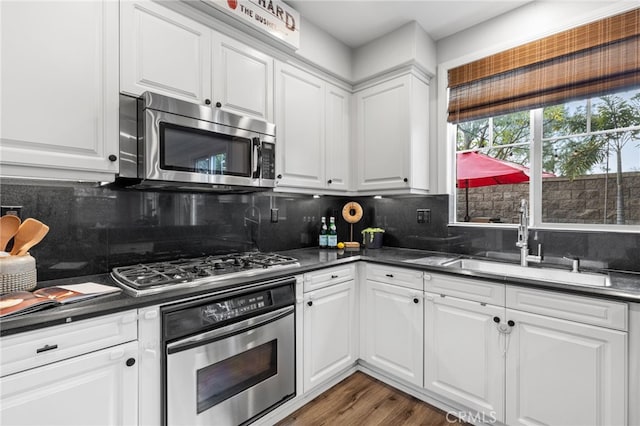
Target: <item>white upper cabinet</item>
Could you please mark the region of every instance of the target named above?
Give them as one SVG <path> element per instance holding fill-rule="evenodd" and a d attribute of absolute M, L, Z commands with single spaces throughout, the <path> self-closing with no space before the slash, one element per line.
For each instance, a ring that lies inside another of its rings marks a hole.
<path fill-rule="evenodd" d="M 320 79 L 295 67 L 284 64 L 276 63 L 276 101 L 277 163 L 278 185 L 289 187 L 320 188 L 324 186 L 324 163 L 325 159 L 324 146 L 324 128 L 325 122 L 323 113 L 325 107 L 324 82 Z"/>
<path fill-rule="evenodd" d="M 427 193 L 429 189 L 428 109 L 429 95 L 429 86 L 425 80 L 412 73 L 408 73 L 367 87 L 356 92 L 355 97 L 357 113 L 355 135 L 356 140 L 357 174 L 356 189 L 360 192 L 391 191 L 391 193 Z"/>
<path fill-rule="evenodd" d="M 350 182 L 351 178 L 348 172 L 351 170 L 350 163 L 350 138 L 351 93 L 332 85 L 327 84 L 326 91 L 326 107 L 325 114 L 326 118 L 325 145 L 325 172 L 326 184 L 325 188 L 332 190 L 346 191 L 350 189 Z"/>
<path fill-rule="evenodd" d="M 211 97 L 211 29 L 168 9 L 160 4 L 149 1 L 140 1 L 136 2 L 124 1 L 120 3 L 121 32 L 120 43 L 121 70 L 120 91 L 136 95 L 149 91 L 201 104 Z"/>
<path fill-rule="evenodd" d="M 273 122 L 273 59 L 268 55 L 219 33 L 158 3 L 142 0 L 134 2 L 121 2 L 121 91 L 135 95 L 149 91 L 196 103 L 209 105 L 245 116 L 250 116 Z"/>
<path fill-rule="evenodd" d="M 299 68 L 278 62 L 276 66 L 276 123 L 278 160 L 277 165 L 278 187 L 319 190 L 343 190 L 348 187 L 350 94 Z"/>
<path fill-rule="evenodd" d="M 2 59 L 1 63 L 0 102 L 0 160 L 3 176 L 7 176 L 105 181 L 112 180 L 117 171 L 118 137 L 118 3 L 109 1 L 71 2 L 39 2 L 36 7 L 32 2 L 0 2 L 0 32 Z"/>
<path fill-rule="evenodd" d="M 273 58 L 259 51 L 249 47 L 230 38 L 213 32 L 213 53 L 212 57 L 213 65 L 213 92 L 212 101 L 217 106 L 238 114 L 256 117 L 273 123 Z"/>

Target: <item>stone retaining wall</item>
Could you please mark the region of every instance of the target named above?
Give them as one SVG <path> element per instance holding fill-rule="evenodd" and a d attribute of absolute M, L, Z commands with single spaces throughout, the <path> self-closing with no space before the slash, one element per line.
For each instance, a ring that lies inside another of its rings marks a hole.
<path fill-rule="evenodd" d="M 606 175 L 590 175 L 571 180 L 567 178 L 544 178 L 543 183 L 543 221 L 548 222 L 602 224 L 605 216 L 605 182 L 607 187 L 606 224 L 616 224 L 616 174 L 609 174 L 607 182 Z M 506 223 L 517 223 L 519 202 L 523 198 L 528 198 L 528 183 L 523 184 L 503 185 L 469 188 L 469 214 L 470 218 L 497 219 Z M 623 192 L 625 200 L 625 225 L 640 225 L 640 172 L 628 172 L 623 175 Z M 463 221 L 465 214 L 465 189 L 458 189 L 457 212 L 458 221 Z"/>

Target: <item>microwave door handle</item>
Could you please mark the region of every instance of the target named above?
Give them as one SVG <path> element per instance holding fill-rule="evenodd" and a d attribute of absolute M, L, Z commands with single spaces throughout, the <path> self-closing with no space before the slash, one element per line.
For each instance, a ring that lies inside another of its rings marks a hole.
<path fill-rule="evenodd" d="M 253 179 L 257 179 L 261 177 L 262 157 L 262 151 L 260 139 L 256 137 L 252 139 L 253 145 L 253 151 L 254 167 L 252 175 Z"/>

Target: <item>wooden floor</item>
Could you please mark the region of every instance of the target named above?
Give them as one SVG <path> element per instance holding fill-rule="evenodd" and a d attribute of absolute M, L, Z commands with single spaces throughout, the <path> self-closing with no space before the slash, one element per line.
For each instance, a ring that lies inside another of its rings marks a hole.
<path fill-rule="evenodd" d="M 326 425 L 353 426 L 357 425 L 368 426 L 384 425 L 395 426 L 405 425 L 456 426 L 463 424 L 451 415 L 447 417 L 446 413 L 375 379 L 361 372 L 356 372 L 278 423 L 277 426 L 313 426 Z"/>

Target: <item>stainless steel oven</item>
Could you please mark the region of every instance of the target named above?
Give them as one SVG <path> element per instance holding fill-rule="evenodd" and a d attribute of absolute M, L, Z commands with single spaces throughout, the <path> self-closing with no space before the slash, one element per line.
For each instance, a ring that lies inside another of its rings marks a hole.
<path fill-rule="evenodd" d="M 254 190 L 274 188 L 275 184 L 275 125 L 254 118 L 236 115 L 212 106 L 196 104 L 145 91 L 139 98 L 120 95 L 120 145 L 119 182 L 132 184 L 143 187 L 167 187 L 175 189 L 212 190 Z"/>
<path fill-rule="evenodd" d="M 222 294 L 162 307 L 164 383 L 164 424 L 169 426 L 196 425 L 238 425 L 250 423 L 282 403 L 295 396 L 295 364 L 294 323 L 295 278 L 286 278 L 254 285 Z"/>

